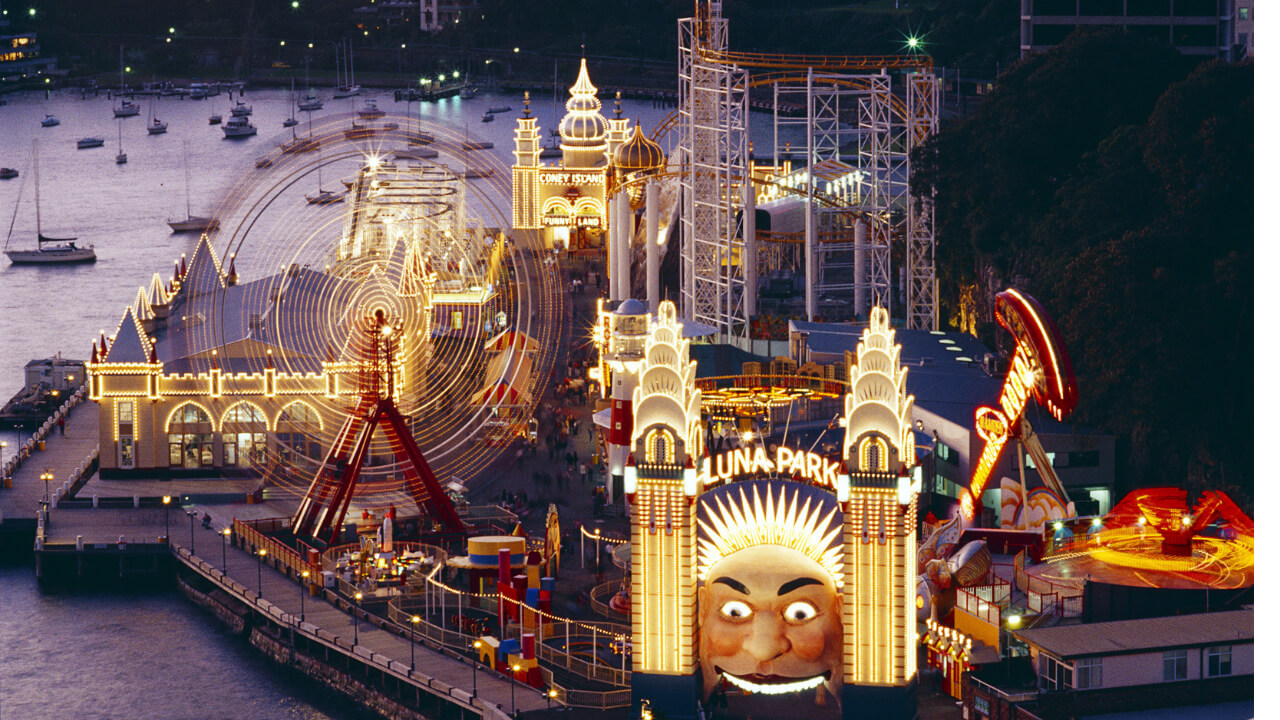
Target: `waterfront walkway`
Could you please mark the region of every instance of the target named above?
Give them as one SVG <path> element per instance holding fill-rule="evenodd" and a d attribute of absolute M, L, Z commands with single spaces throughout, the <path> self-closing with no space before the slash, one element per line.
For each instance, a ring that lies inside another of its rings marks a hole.
<path fill-rule="evenodd" d="M 175 553 L 185 562 L 183 550 L 194 545 L 195 555 L 220 573 L 225 557 L 226 577 L 244 588 L 249 603 L 253 603 L 259 591 L 263 599 L 287 615 L 285 624 L 294 624 L 297 614 L 306 618 L 301 627 L 306 634 L 321 637 L 320 630 L 336 636 L 345 652 L 358 631 L 357 655 L 367 659 L 372 655 L 386 657 L 392 671 L 407 677 L 424 689 L 455 698 L 459 705 L 468 706 L 474 686 L 477 710 L 487 701 L 509 715 L 514 692 L 515 706 L 525 718 L 549 706 L 543 693 L 466 660 L 460 660 L 424 645 L 420 636 L 413 654 L 417 670 L 409 677 L 411 651 L 407 633 L 401 636 L 399 627 L 387 624 L 393 630 L 384 630 L 361 617 L 355 622 L 350 614 L 319 597 L 307 596 L 301 585 L 239 548 L 226 544 L 216 529 L 205 529 L 178 511 L 181 522 L 171 527 Z M 227 583 L 222 586 L 234 595 L 238 593 Z M 386 622 L 382 617 L 370 616 L 379 624 Z"/>
<path fill-rule="evenodd" d="M 85 400 L 66 415 L 65 435 L 61 434 L 56 424 L 52 426 L 45 439 L 45 450 L 36 449 L 11 472 L 11 487 L 0 487 L 0 518 L 33 520 L 37 515 L 40 502 L 46 498 L 46 485 L 40 476 L 48 471 L 53 477 L 47 489 L 51 498 L 58 498 L 63 483 L 71 481 L 73 475 L 91 460 L 98 447 L 98 405 Z M 17 455 L 18 448 L 8 446 L 3 453 L 2 464 L 11 462 Z"/>

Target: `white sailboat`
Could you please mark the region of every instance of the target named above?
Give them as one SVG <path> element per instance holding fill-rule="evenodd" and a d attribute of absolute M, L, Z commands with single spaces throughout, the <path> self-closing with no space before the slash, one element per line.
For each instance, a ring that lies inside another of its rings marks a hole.
<path fill-rule="evenodd" d="M 361 94 L 361 86 L 353 84 L 353 71 L 350 46 L 348 40 L 344 38 L 343 45 L 346 57 L 345 69 L 343 66 L 341 53 L 338 57 L 338 85 L 335 89 L 333 96 L 336 100 Z"/>
<path fill-rule="evenodd" d="M 121 101 L 120 106 L 113 109 L 114 117 L 119 118 L 137 116 L 140 112 L 140 107 L 135 103 L 130 100 L 124 99 L 123 95 L 125 91 L 124 74 L 123 47 L 121 44 L 120 49 L 120 72 L 121 80 L 120 85 Z"/>
<path fill-rule="evenodd" d="M 118 153 L 115 160 L 116 164 L 126 164 L 129 158 L 122 148 L 122 124 L 118 119 L 117 123 L 118 129 Z"/>
<path fill-rule="evenodd" d="M 317 98 L 310 86 L 309 73 L 309 68 L 310 56 L 308 55 L 306 62 L 306 74 L 307 94 L 305 98 L 297 104 L 298 110 L 309 112 L 319 110 L 323 108 L 323 102 Z"/>
<path fill-rule="evenodd" d="M 283 121 L 283 126 L 287 128 L 296 126 L 299 122 L 294 109 L 295 103 L 295 94 L 293 82 L 291 79 L 291 86 L 288 103 L 289 113 L 289 117 Z"/>
<path fill-rule="evenodd" d="M 161 121 L 154 112 L 155 101 L 153 97 L 150 107 L 149 114 L 150 118 L 147 128 L 147 133 L 153 135 L 167 133 L 167 124 Z"/>
<path fill-rule="evenodd" d="M 34 167 L 37 228 L 37 248 L 33 250 L 8 250 L 16 220 L 17 206 L 14 212 L 5 246 L 5 253 L 13 264 L 60 264 L 96 261 L 96 255 L 92 243 L 85 247 L 77 247 L 76 238 L 56 238 L 43 236 L 41 219 L 40 202 L 39 164 L 35 141 L 33 141 L 33 163 Z"/>
<path fill-rule="evenodd" d="M 306 195 L 306 201 L 310 204 L 331 204 L 340 201 L 346 193 L 343 191 L 330 191 L 323 188 L 322 174 L 323 162 L 323 148 L 321 148 L 321 154 L 317 161 L 318 192 L 313 195 Z"/>
<path fill-rule="evenodd" d="M 212 231 L 217 229 L 219 223 L 215 218 L 200 216 L 194 216 L 191 211 L 190 196 L 190 172 L 189 159 L 185 142 L 184 143 L 184 159 L 186 202 L 186 219 L 178 221 L 166 221 L 174 233 L 194 231 Z"/>

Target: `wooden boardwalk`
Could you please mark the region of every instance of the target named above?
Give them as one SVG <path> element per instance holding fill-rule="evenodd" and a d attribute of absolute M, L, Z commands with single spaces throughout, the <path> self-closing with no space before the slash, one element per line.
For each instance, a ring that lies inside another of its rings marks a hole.
<path fill-rule="evenodd" d="M 178 512 L 182 522 L 171 530 L 176 559 L 199 571 L 228 591 L 253 605 L 260 590 L 262 599 L 258 604 L 261 612 L 274 615 L 269 608 L 277 608 L 284 625 L 295 625 L 314 640 L 336 635 L 335 649 L 408 679 L 425 691 L 448 697 L 459 706 L 473 708 L 483 718 L 505 718 L 510 711 L 514 689 L 515 707 L 524 715 L 548 708 L 544 693 L 469 661 L 461 660 L 425 645 L 420 637 L 413 653 L 417 671 L 409 673 L 411 651 L 407 631 L 389 624 L 387 631 L 360 616 L 354 623 L 351 615 L 320 596 L 310 598 L 299 583 L 277 571 L 269 564 L 260 564 L 257 557 L 224 542 L 216 527 L 204 530 L 197 521 L 194 532 L 194 559 L 185 552 L 191 545 L 192 536 L 187 515 Z M 350 644 L 358 630 L 358 643 L 353 652 Z M 379 625 L 386 621 L 376 616 L 371 617 Z M 225 556 L 226 576 L 221 575 Z M 472 702 L 473 681 L 476 696 Z"/>
<path fill-rule="evenodd" d="M 54 427 L 45 440 L 45 450 L 35 450 L 12 474 L 11 488 L 0 487 L 0 518 L 34 520 L 38 512 L 39 504 L 45 497 L 46 487 L 40 476 L 46 472 L 52 473 L 53 479 L 48 485 L 49 494 L 56 499 L 60 487 L 69 480 L 69 476 L 84 464 L 98 447 L 98 404 L 86 400 L 71 411 L 67 417 L 65 437 Z M 16 448 L 10 447 L 5 450 L 4 460 L 13 459 Z"/>

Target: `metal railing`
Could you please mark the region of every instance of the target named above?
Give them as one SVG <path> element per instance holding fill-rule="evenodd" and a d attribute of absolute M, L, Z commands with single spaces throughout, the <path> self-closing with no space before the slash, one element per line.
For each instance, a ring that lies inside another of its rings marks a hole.
<path fill-rule="evenodd" d="M 998 697 L 1009 703 L 1013 703 L 1024 702 L 1037 699 L 1038 693 L 1036 690 L 1028 690 L 1009 692 L 985 682 L 977 678 L 970 675 L 969 680 L 976 688 L 990 695 Z"/>

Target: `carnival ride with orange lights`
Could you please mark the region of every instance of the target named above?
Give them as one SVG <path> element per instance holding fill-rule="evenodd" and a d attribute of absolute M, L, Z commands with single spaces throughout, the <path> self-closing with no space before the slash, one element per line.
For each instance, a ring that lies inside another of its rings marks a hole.
<path fill-rule="evenodd" d="M 1253 586 L 1255 557 L 1253 522 L 1221 491 L 1206 491 L 1193 508 L 1186 505 L 1186 490 L 1175 488 L 1134 490 L 1104 518 L 1075 522 L 1075 530 L 1060 522 L 1055 529 L 1057 536 L 1052 553 L 1045 556 L 1041 564 L 1025 568 L 1030 576 L 1060 584 L 1082 586 L 1084 581 L 1136 587 L 1197 590 L 1202 589 L 1227 590 L 1243 589 Z"/>

